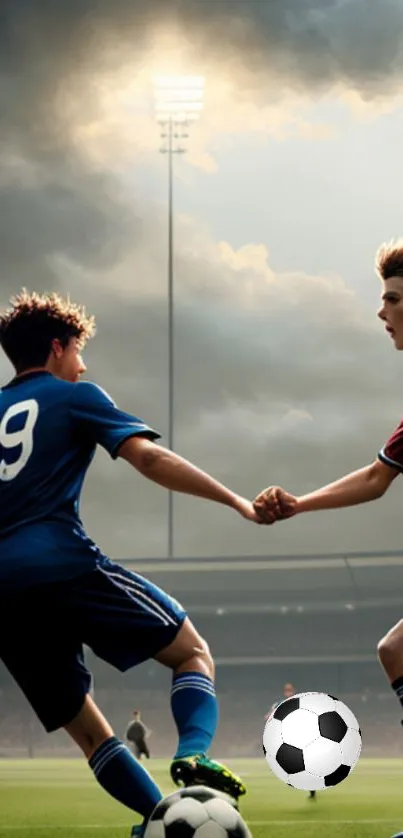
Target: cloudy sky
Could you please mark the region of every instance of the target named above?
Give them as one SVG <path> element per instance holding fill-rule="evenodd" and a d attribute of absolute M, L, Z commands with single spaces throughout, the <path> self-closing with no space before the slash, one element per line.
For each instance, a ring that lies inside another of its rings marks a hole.
<path fill-rule="evenodd" d="M 403 121 L 403 8 L 399 0 L 243 0 L 189 0 L 185 2 L 110 0 L 3 0 L 0 38 L 0 244 L 1 248 L 0 305 L 21 288 L 67 291 L 97 316 L 98 334 L 87 350 L 88 377 L 102 385 L 123 408 L 144 418 L 167 438 L 167 163 L 154 119 L 152 78 L 156 74 L 193 74 L 205 76 L 205 103 L 202 118 L 190 131 L 187 154 L 175 157 L 175 449 L 247 497 L 273 482 L 301 494 L 370 462 L 403 415 L 403 366 L 376 317 L 381 287 L 374 273 L 374 256 L 379 243 L 403 235 L 401 201 Z M 402 486 L 398 480 L 378 505 L 306 516 L 268 528 L 256 527 L 207 502 L 178 497 L 175 507 L 175 547 L 178 556 L 289 553 L 402 548 L 401 524 Z M 113 558 L 163 556 L 166 552 L 167 495 L 121 462 L 113 463 L 101 449 L 85 484 L 81 511 L 89 533 Z M 11 366 L 0 358 L 1 380 L 11 377 Z"/>

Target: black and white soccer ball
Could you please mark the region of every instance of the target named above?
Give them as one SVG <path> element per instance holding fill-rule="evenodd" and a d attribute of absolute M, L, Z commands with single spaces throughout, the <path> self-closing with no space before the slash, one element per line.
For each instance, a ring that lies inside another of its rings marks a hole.
<path fill-rule="evenodd" d="M 144 838 L 253 838 L 241 816 L 234 801 L 226 795 L 220 792 L 204 786 L 194 786 L 185 789 L 181 789 L 173 793 L 159 802 L 151 816 L 147 826 Z"/>
<path fill-rule="evenodd" d="M 358 721 L 352 712 L 343 702 L 325 693 L 311 692 L 298 694 L 282 702 L 273 712 L 266 723 L 263 735 L 263 750 L 267 762 L 276 776 L 294 788 L 310 791 L 326 789 L 334 786 L 346 779 L 358 761 L 361 752 L 362 742 L 361 732 Z"/>

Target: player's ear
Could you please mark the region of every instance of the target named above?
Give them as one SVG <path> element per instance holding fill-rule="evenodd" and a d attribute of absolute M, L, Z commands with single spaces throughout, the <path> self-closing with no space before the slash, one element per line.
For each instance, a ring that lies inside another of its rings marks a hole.
<path fill-rule="evenodd" d="M 53 353 L 57 360 L 61 359 L 63 355 L 64 349 L 59 339 L 56 338 L 52 340 L 51 347 L 51 352 Z"/>

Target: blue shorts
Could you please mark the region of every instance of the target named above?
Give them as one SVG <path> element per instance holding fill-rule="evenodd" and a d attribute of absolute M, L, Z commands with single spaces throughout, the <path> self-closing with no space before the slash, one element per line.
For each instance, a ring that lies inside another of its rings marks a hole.
<path fill-rule="evenodd" d="M 0 657 L 14 679 L 20 687 L 46 730 L 51 732 L 71 722 L 80 710 L 91 685 L 91 675 L 84 662 L 83 645 L 90 647 L 95 654 L 122 672 L 154 657 L 174 640 L 186 617 L 184 609 L 173 599 L 148 580 L 109 561 L 104 565 L 71 580 L 32 587 L 12 596 L 0 600 Z"/>

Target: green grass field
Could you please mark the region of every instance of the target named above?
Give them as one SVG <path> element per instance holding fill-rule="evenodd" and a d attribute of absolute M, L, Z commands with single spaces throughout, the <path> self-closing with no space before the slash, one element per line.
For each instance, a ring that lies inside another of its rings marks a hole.
<path fill-rule="evenodd" d="M 367 760 L 363 758 L 351 776 L 338 787 L 318 794 L 316 800 L 309 801 L 306 794 L 289 788 L 274 777 L 263 760 L 230 760 L 231 766 L 246 778 L 249 790 L 240 807 L 254 838 L 287 838 L 290 834 L 300 838 L 387 838 L 403 827 L 403 760 Z M 100 838 L 128 838 L 131 824 L 136 821 L 129 811 L 108 797 L 96 782 L 84 761 L 40 759 L 36 760 L 0 760 L 0 838 Z M 168 763 L 153 759 L 148 765 L 166 794 L 174 788 L 167 776 Z"/>

